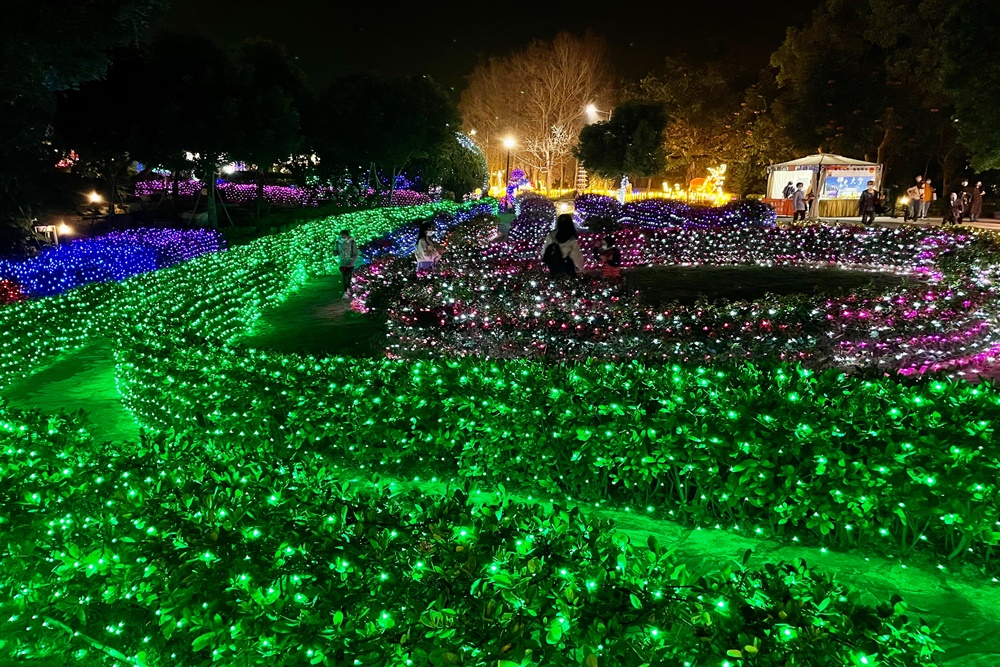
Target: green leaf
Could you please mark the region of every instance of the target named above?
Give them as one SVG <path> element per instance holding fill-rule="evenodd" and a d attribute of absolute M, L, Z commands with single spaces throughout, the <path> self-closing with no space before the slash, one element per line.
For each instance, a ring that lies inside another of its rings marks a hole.
<path fill-rule="evenodd" d="M 197 637 L 192 643 L 192 649 L 197 652 L 202 650 L 211 645 L 216 635 L 216 632 L 208 632 Z"/>
<path fill-rule="evenodd" d="M 637 609 L 642 609 L 642 603 L 640 599 L 634 594 L 630 594 L 630 600 L 632 605 Z"/>

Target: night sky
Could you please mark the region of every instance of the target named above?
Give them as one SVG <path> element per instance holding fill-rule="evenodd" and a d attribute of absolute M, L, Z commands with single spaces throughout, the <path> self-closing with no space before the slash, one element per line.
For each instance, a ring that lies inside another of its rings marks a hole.
<path fill-rule="evenodd" d="M 589 28 L 607 38 L 616 70 L 622 77 L 636 78 L 658 67 L 666 56 L 689 55 L 696 58 L 733 56 L 746 66 L 757 68 L 766 64 L 770 53 L 782 42 L 787 26 L 802 24 L 821 0 L 800 0 L 786 4 L 730 0 L 680 2 L 665 0 L 636 3 L 604 2 L 591 6 L 581 2 L 412 2 L 392 13 L 387 8 L 401 3 L 311 0 L 174 0 L 166 28 L 186 32 L 201 32 L 229 45 L 255 35 L 283 43 L 298 60 L 314 88 L 320 89 L 341 73 L 375 71 L 388 74 L 421 73 L 458 92 L 480 56 L 499 55 L 537 38 L 549 39 L 562 29 L 581 33 Z"/>

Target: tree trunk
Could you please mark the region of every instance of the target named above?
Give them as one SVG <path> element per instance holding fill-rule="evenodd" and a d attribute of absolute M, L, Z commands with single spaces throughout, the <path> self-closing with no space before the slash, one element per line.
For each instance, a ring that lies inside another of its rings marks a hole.
<path fill-rule="evenodd" d="M 877 164 L 885 164 L 884 160 L 891 136 L 891 116 L 886 122 L 886 128 L 884 132 L 882 140 L 878 147 L 876 160 Z"/>
<path fill-rule="evenodd" d="M 211 229 L 218 229 L 218 220 L 216 202 L 216 182 L 214 168 L 209 176 L 207 192 L 208 197 L 207 204 L 208 224 Z"/>
<path fill-rule="evenodd" d="M 115 214 L 116 188 L 116 174 L 114 170 L 114 162 L 112 159 L 109 163 L 110 167 L 110 186 L 108 216 L 110 221 Z"/>
<path fill-rule="evenodd" d="M 386 205 L 391 207 L 395 190 L 395 184 L 397 172 L 394 165 L 391 170 L 391 180 L 388 201 Z"/>
<path fill-rule="evenodd" d="M 263 171 L 258 173 L 257 189 L 255 202 L 256 206 L 256 218 L 260 220 L 261 210 L 264 204 L 264 192 Z"/>

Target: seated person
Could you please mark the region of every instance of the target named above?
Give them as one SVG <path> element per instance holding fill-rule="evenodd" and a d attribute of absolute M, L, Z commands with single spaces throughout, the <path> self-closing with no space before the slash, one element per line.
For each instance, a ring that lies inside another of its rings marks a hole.
<path fill-rule="evenodd" d="M 543 245 L 541 258 L 553 277 L 564 275 L 574 278 L 584 267 L 584 259 L 579 247 L 578 234 L 571 214 L 563 214 L 558 216 L 556 223 L 556 229 L 548 234 Z"/>
<path fill-rule="evenodd" d="M 612 234 L 607 234 L 598 247 L 594 251 L 594 256 L 602 263 L 605 275 L 620 275 L 621 259 L 621 254 L 620 250 L 616 245 Z"/>

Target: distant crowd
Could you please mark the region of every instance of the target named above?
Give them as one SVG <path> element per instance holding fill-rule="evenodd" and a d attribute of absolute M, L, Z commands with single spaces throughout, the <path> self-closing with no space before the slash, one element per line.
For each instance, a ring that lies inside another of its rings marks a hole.
<path fill-rule="evenodd" d="M 960 225 L 966 222 L 977 222 L 982 214 L 984 197 L 986 193 L 983 183 L 979 180 L 973 187 L 967 179 L 962 179 L 951 191 L 944 211 L 942 224 Z M 904 221 L 927 220 L 931 204 L 938 199 L 938 194 L 930 179 L 917 174 L 914 184 L 907 189 L 903 213 Z M 875 181 L 868 181 L 867 188 L 859 196 L 858 213 L 863 225 L 874 222 L 876 215 L 891 214 L 893 204 L 887 200 L 886 194 L 875 189 Z M 790 181 L 783 190 L 783 196 L 792 201 L 793 221 L 805 221 L 807 213 L 814 199 L 813 193 L 805 190 L 802 182 L 794 184 Z"/>

